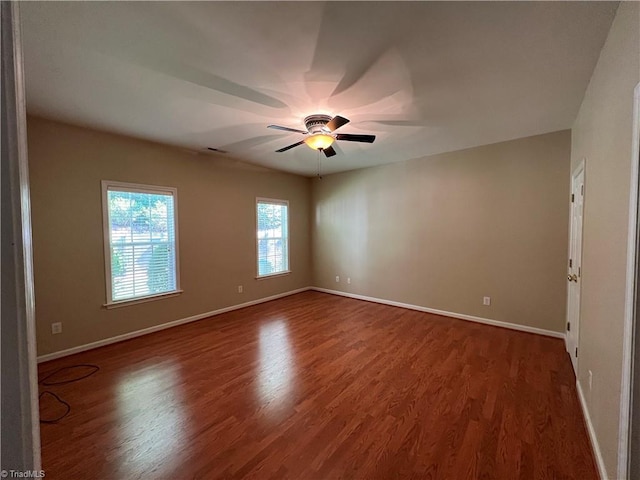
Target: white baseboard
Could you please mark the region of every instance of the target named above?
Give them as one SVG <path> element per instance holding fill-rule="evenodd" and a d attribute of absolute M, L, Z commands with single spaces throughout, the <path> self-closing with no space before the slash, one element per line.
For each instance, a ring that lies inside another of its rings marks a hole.
<path fill-rule="evenodd" d="M 605 480 L 609 479 L 605 465 L 599 445 L 589 412 L 582 388 L 579 380 L 576 380 L 576 387 L 583 414 L 586 424 L 593 452 L 594 452 L 599 473 L 601 479 Z"/>
<path fill-rule="evenodd" d="M 565 333 L 528 326 L 494 320 L 470 315 L 451 312 L 410 304 L 372 297 L 317 287 L 311 287 L 312 290 L 362 300 L 419 311 L 464 320 L 515 330 L 558 338 L 565 339 Z"/>
<path fill-rule="evenodd" d="M 559 338 L 566 338 L 563 333 L 527 326 L 451 312 L 415 305 L 333 290 L 317 287 L 305 287 L 302 288 L 263 298 L 180 319 L 162 324 L 97 341 L 44 355 L 38 357 L 38 363 L 52 360 L 137 337 L 228 312 L 273 300 L 305 291 L 312 290 L 362 300 L 425 312 L 505 328 Z"/>
<path fill-rule="evenodd" d="M 137 337 L 166 329 L 218 315 L 231 311 L 274 300 L 309 290 L 311 287 L 302 288 L 267 297 L 235 305 L 169 322 L 143 329 L 112 337 L 87 344 L 43 355 L 38 357 L 38 363 L 56 359 L 100 347 Z"/>

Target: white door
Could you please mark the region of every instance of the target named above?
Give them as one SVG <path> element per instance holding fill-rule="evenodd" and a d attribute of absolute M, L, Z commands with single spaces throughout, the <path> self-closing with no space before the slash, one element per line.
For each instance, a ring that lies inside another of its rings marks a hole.
<path fill-rule="evenodd" d="M 573 173 L 571 181 L 571 202 L 569 252 L 569 261 L 567 278 L 568 286 L 566 347 L 571 358 L 574 370 L 577 375 L 578 358 L 579 354 L 578 345 L 578 339 L 580 312 L 580 296 L 582 276 L 581 264 L 582 258 L 582 233 L 584 198 L 584 159 Z"/>

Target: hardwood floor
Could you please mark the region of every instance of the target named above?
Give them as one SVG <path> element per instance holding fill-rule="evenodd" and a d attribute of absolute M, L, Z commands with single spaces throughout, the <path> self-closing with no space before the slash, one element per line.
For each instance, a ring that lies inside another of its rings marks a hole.
<path fill-rule="evenodd" d="M 78 382 L 40 388 L 54 392 L 71 405 L 71 413 L 57 424 L 42 424 L 43 463 L 47 479 L 163 479 L 274 478 L 309 479 L 359 478 L 366 479 L 598 479 L 577 396 L 573 373 L 562 340 L 529 334 L 315 292 L 306 292 L 39 365 L 41 378 L 63 366 L 85 363 L 99 364 L 100 372 Z M 41 416 L 49 419 L 64 411 L 52 396 L 41 399 Z M 82 373 L 83 369 L 58 373 L 55 379 L 63 380 Z"/>

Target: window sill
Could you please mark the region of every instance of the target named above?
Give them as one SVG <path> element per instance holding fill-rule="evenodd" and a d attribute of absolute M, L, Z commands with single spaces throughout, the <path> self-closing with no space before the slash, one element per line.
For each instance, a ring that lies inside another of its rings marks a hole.
<path fill-rule="evenodd" d="M 258 280 L 261 280 L 276 277 L 289 275 L 292 272 L 289 270 L 286 271 L 269 274 L 262 275 L 254 277 Z"/>
<path fill-rule="evenodd" d="M 184 292 L 181 290 L 175 290 L 175 291 L 149 296 L 127 300 L 118 301 L 114 302 L 108 302 L 102 306 L 109 309 L 124 307 L 141 303 L 144 303 L 177 296 Z"/>

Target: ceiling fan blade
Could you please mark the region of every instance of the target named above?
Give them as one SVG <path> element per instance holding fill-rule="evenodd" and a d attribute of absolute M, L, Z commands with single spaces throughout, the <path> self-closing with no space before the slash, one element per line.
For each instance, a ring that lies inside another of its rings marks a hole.
<path fill-rule="evenodd" d="M 331 157 L 336 155 L 336 152 L 332 146 L 326 147 L 328 148 L 323 149 L 323 153 L 324 153 L 326 157 Z"/>
<path fill-rule="evenodd" d="M 309 132 L 305 131 L 277 125 L 268 125 L 267 128 L 269 128 L 286 131 L 294 132 L 303 134 L 307 134 Z"/>
<path fill-rule="evenodd" d="M 333 132 L 334 131 L 346 124 L 351 120 L 345 118 L 338 115 L 337 115 L 331 119 L 327 124 L 326 126 L 329 130 Z"/>
<path fill-rule="evenodd" d="M 278 153 L 286 151 L 300 145 L 304 143 L 304 141 L 300 141 L 300 142 L 295 143 L 277 150 L 275 151 L 278 152 Z"/>
<path fill-rule="evenodd" d="M 236 142 L 222 145 L 222 149 L 234 152 L 247 150 L 255 147 L 259 145 L 279 139 L 283 138 L 283 134 L 272 134 L 268 135 L 261 135 L 259 136 L 241 140 Z"/>
<path fill-rule="evenodd" d="M 425 121 L 411 120 L 369 120 L 361 123 L 369 122 L 382 125 L 404 127 L 423 127 L 427 126 Z"/>
<path fill-rule="evenodd" d="M 337 134 L 336 139 L 339 140 L 351 141 L 356 142 L 360 142 L 373 143 L 376 137 L 375 135 L 371 135 L 349 134 Z"/>

